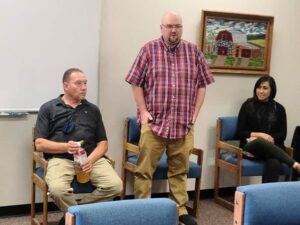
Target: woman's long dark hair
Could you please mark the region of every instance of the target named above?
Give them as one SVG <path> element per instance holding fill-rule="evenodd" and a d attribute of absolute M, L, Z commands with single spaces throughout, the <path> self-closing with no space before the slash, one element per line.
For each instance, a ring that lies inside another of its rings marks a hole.
<path fill-rule="evenodd" d="M 262 76 L 256 81 L 253 92 L 253 97 L 249 99 L 248 100 L 247 108 L 249 113 L 256 117 L 260 127 L 261 127 L 264 132 L 268 133 L 272 126 L 276 121 L 276 103 L 274 99 L 276 95 L 277 90 L 275 81 L 273 77 L 269 76 Z M 270 86 L 271 89 L 269 99 L 267 102 L 263 102 L 258 99 L 256 92 L 256 89 L 264 82 L 268 82 Z"/>
<path fill-rule="evenodd" d="M 273 101 L 272 100 L 275 98 L 277 90 L 276 85 L 276 83 L 273 77 L 269 76 L 263 76 L 259 78 L 256 82 L 256 83 L 254 87 L 253 94 L 253 98 L 256 100 L 258 100 L 256 93 L 256 89 L 262 84 L 260 83 L 267 82 L 268 82 L 270 86 L 271 90 L 269 98 L 269 100 Z"/>

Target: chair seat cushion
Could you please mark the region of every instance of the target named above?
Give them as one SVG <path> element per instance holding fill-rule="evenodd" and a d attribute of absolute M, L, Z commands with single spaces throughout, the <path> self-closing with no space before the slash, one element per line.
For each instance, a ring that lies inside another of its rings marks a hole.
<path fill-rule="evenodd" d="M 242 161 L 242 176 L 261 176 L 263 175 L 264 167 L 264 161 L 255 159 L 251 160 L 252 159 L 247 159 L 243 158 Z M 229 163 L 237 165 L 237 157 L 232 155 L 233 154 L 223 151 L 225 152 L 221 153 L 221 159 L 224 160 Z M 291 171 L 291 168 L 287 165 L 285 163 L 281 163 L 281 174 L 284 175 L 290 175 Z"/>
<path fill-rule="evenodd" d="M 167 159 L 167 155 L 165 154 L 163 154 L 158 164 L 155 172 L 154 173 L 153 178 L 154 180 L 167 179 L 168 166 Z M 201 166 L 194 162 L 193 161 L 189 161 L 189 171 L 187 175 L 188 178 L 200 178 L 201 176 Z M 136 165 L 138 157 L 136 155 L 132 155 L 128 157 L 128 161 L 133 164 Z"/>
<path fill-rule="evenodd" d="M 95 188 L 96 187 L 92 185 L 91 182 L 83 183 L 85 184 L 79 183 L 77 182 L 75 178 L 72 181 L 71 186 L 73 189 L 73 193 L 77 194 L 80 193 L 91 193 Z M 35 173 L 42 179 L 44 179 L 44 169 L 41 167 L 37 167 Z"/>

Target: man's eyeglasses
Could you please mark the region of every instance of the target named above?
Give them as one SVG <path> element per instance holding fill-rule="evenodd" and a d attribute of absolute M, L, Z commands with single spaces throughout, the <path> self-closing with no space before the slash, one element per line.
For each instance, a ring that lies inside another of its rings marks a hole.
<path fill-rule="evenodd" d="M 173 28 L 177 30 L 182 28 L 182 25 L 180 24 L 173 25 L 169 24 L 164 25 L 163 23 L 162 25 L 163 27 L 169 30 L 173 29 Z"/>

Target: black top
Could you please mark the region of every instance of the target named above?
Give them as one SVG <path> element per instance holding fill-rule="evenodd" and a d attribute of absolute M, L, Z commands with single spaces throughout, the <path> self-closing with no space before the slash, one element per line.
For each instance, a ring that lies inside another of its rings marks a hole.
<path fill-rule="evenodd" d="M 250 98 L 242 104 L 239 114 L 238 118 L 238 122 L 237 135 L 240 140 L 240 146 L 242 149 L 247 142 L 246 139 L 250 137 L 250 132 L 261 132 L 266 133 L 270 135 L 274 138 L 274 144 L 284 149 L 284 141 L 286 138 L 287 133 L 287 129 L 286 112 L 284 107 L 279 103 L 273 100 L 267 102 L 263 102 Z"/>
<path fill-rule="evenodd" d="M 50 101 L 42 105 L 39 111 L 36 124 L 34 138 L 43 138 L 58 142 L 79 141 L 84 140 L 83 146 L 89 155 L 94 149 L 99 141 L 107 140 L 106 133 L 100 111 L 97 106 L 85 100 L 82 101 L 75 109 L 65 104 L 61 98 L 63 94 L 57 98 Z M 73 159 L 73 156 L 67 153 L 55 154 L 43 153 L 46 159 L 54 157 L 62 158 Z"/>

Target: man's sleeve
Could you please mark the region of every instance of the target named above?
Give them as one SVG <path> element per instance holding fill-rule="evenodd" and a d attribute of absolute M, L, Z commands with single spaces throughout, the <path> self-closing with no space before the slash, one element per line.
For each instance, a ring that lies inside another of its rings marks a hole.
<path fill-rule="evenodd" d="M 100 112 L 101 111 L 98 111 L 99 115 L 98 113 L 98 124 L 96 134 L 96 142 L 105 141 L 107 140 L 106 132 L 103 121 L 102 120 L 102 116 Z"/>
<path fill-rule="evenodd" d="M 46 106 L 44 105 L 40 108 L 37 119 L 35 126 L 34 133 L 34 140 L 38 138 L 48 138 L 49 134 L 49 112 Z"/>
<path fill-rule="evenodd" d="M 143 47 L 140 51 L 133 64 L 128 74 L 125 79 L 126 81 L 132 85 L 137 86 L 142 86 L 144 82 L 148 69 L 148 58 L 145 49 L 145 47 Z"/>
<path fill-rule="evenodd" d="M 196 51 L 197 52 L 196 55 L 198 66 L 197 64 L 198 70 L 198 88 L 203 87 L 205 87 L 210 84 L 214 82 L 214 79 L 210 69 L 209 70 L 209 66 L 207 63 L 205 58 L 203 54 L 198 47 Z"/>

